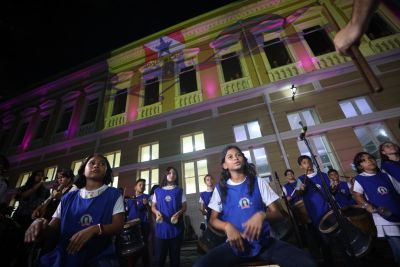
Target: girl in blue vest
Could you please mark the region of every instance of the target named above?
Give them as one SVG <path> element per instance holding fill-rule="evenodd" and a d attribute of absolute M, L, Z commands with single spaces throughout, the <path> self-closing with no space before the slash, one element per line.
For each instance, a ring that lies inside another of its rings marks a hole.
<path fill-rule="evenodd" d="M 357 170 L 358 174 L 355 179 L 354 190 L 354 195 L 357 202 L 360 205 L 373 215 L 374 222 L 376 226 L 378 237 L 385 237 L 388 241 L 392 249 L 396 263 L 400 265 L 400 198 L 399 191 L 395 189 L 388 175 L 380 171 L 377 165 L 375 158 L 370 154 L 366 152 L 358 152 L 355 157 L 353 163 Z"/>
<path fill-rule="evenodd" d="M 208 224 L 211 213 L 211 209 L 208 206 L 209 203 L 214 189 L 214 181 L 213 177 L 209 174 L 206 174 L 204 178 L 204 182 L 207 186 L 207 190 L 200 193 L 199 206 L 199 208 L 203 216 L 205 216 L 206 220 L 206 225 Z"/>
<path fill-rule="evenodd" d="M 112 180 L 112 170 L 107 158 L 99 154 L 94 154 L 86 159 L 78 170 L 76 185 L 80 189 L 66 194 L 62 199 L 52 219 L 49 223 L 43 218 L 35 220 L 26 232 L 25 237 L 25 242 L 32 242 L 36 240 L 40 234 L 47 234 L 51 231 L 53 235 L 60 234 L 56 248 L 41 257 L 41 266 L 72 266 L 76 267 L 97 266 L 118 266 L 118 262 L 112 240 L 112 236 L 121 231 L 124 223 L 124 205 L 122 197 L 119 190 L 108 185 Z"/>
<path fill-rule="evenodd" d="M 215 229 L 226 232 L 227 242 L 214 248 L 196 262 L 194 267 L 233 266 L 239 263 L 254 260 L 261 260 L 278 264 L 283 267 L 292 266 L 315 266 L 313 259 L 305 252 L 287 243 L 270 237 L 268 220 L 280 220 L 282 216 L 275 201 L 279 198 L 268 185 L 268 181 L 256 176 L 254 169 L 250 167 L 245 156 L 237 146 L 229 146 L 224 149 L 221 162 L 223 170 L 221 179 L 213 193 L 209 206 L 213 210 L 210 219 L 210 223 Z"/>
<path fill-rule="evenodd" d="M 348 183 L 344 181 L 340 181 L 339 177 L 339 173 L 334 169 L 330 169 L 328 172 L 328 176 L 331 182 L 330 183 L 330 188 L 331 192 L 334 197 L 340 208 L 343 208 L 347 206 L 355 205 L 356 203 L 352 196 Z"/>
<path fill-rule="evenodd" d="M 155 190 L 152 200 L 152 211 L 156 216 L 156 230 L 155 234 L 156 238 L 155 243 L 156 265 L 162 267 L 164 266 L 167 254 L 169 254 L 170 266 L 173 267 L 179 267 L 180 263 L 180 250 L 183 238 L 183 215 L 187 207 L 186 202 L 186 198 L 183 192 L 183 189 L 178 186 L 178 179 L 179 181 L 177 170 L 173 167 L 168 167 L 159 188 Z"/>
<path fill-rule="evenodd" d="M 381 144 L 379 148 L 381 160 L 381 170 L 389 174 L 399 183 L 400 183 L 400 149 L 398 145 L 392 142 L 385 142 Z"/>
<path fill-rule="evenodd" d="M 148 215 L 149 207 L 148 203 L 149 195 L 144 193 L 146 180 L 144 179 L 138 179 L 135 183 L 134 190 L 135 188 L 135 192 L 133 196 L 127 200 L 126 208 L 128 214 L 127 219 L 128 221 L 136 219 L 140 219 L 140 223 L 143 237 L 147 247 L 148 240 L 149 226 L 149 213 Z M 143 256 L 143 264 L 148 267 L 149 264 L 149 256 L 146 248 L 142 254 Z M 131 257 L 129 257 L 129 261 L 128 266 L 134 266 L 137 259 L 138 259 L 138 255 L 134 255 Z"/>

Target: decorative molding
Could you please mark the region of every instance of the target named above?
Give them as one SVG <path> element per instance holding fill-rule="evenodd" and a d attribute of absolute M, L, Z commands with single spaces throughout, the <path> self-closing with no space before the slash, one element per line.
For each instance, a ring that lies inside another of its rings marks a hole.
<path fill-rule="evenodd" d="M 105 83 L 103 82 L 95 82 L 91 84 L 84 88 L 84 92 L 87 94 L 90 94 L 96 91 L 100 91 L 100 90 L 104 89 L 105 85 Z"/>
<path fill-rule="evenodd" d="M 20 114 L 21 116 L 26 117 L 27 117 L 33 114 L 37 111 L 38 111 L 38 108 L 36 107 L 31 107 L 24 109 Z"/>
<path fill-rule="evenodd" d="M 82 92 L 77 90 L 73 91 L 71 91 L 66 94 L 62 97 L 61 98 L 62 102 L 67 102 L 73 100 L 74 100 L 79 96 L 83 93 Z"/>
<path fill-rule="evenodd" d="M 57 102 L 57 101 L 53 99 L 49 99 L 45 101 L 40 104 L 39 107 L 42 111 L 43 110 L 49 109 L 55 106 Z"/>

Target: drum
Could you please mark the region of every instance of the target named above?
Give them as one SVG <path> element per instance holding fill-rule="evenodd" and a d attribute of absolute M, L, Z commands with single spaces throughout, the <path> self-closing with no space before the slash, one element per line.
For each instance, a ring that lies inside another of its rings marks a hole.
<path fill-rule="evenodd" d="M 334 239 L 338 240 L 341 244 L 345 244 L 350 243 L 351 248 L 352 249 L 345 247 L 347 255 L 352 255 L 351 250 L 352 250 L 356 257 L 361 257 L 365 255 L 369 250 L 371 243 L 372 239 L 371 235 L 364 233 L 352 224 L 348 219 L 344 218 L 343 221 L 343 230 L 341 226 L 340 228 L 336 217 L 333 212 L 334 211 L 330 211 L 324 215 L 319 224 L 319 230 L 323 233 Z"/>
<path fill-rule="evenodd" d="M 374 222 L 372 218 L 371 214 L 364 209 L 355 205 L 350 205 L 352 206 L 348 206 L 341 209 L 343 216 L 345 216 L 350 222 L 364 233 L 369 234 L 376 236 L 377 232 Z"/>
<path fill-rule="evenodd" d="M 119 234 L 116 241 L 118 249 L 119 254 L 123 256 L 129 255 L 134 253 L 144 248 L 145 246 L 143 239 L 140 223 L 140 219 L 135 219 L 125 223 L 123 229 Z"/>
<path fill-rule="evenodd" d="M 304 202 L 303 200 L 299 200 L 294 204 L 292 208 L 294 217 L 295 217 L 296 221 L 304 225 L 305 225 L 312 222 L 311 221 L 308 215 L 308 213 L 305 207 Z"/>
<path fill-rule="evenodd" d="M 227 238 L 225 234 L 225 233 L 216 230 L 209 225 L 208 226 L 201 237 L 199 238 L 198 243 L 198 247 L 201 252 L 205 253 L 217 246 L 225 242 Z"/>
<path fill-rule="evenodd" d="M 279 221 L 269 221 L 270 231 L 270 236 L 279 240 L 287 241 L 288 242 L 293 233 L 293 228 L 291 223 L 289 217 L 285 217 L 283 220 Z"/>

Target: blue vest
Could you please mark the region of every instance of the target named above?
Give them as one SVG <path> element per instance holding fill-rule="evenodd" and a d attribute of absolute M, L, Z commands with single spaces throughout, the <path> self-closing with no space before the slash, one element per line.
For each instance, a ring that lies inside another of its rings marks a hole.
<path fill-rule="evenodd" d="M 227 185 L 227 195 L 225 201 L 221 203 L 223 211 L 220 215 L 221 220 L 229 222 L 234 225 L 236 229 L 242 233 L 244 232 L 243 224 L 248 220 L 256 213 L 260 211 L 266 211 L 266 205 L 263 203 L 257 180 L 258 178 L 254 181 L 254 190 L 252 195 L 248 195 L 248 179 L 240 185 Z M 262 232 L 261 232 L 259 240 L 250 241 L 243 239 L 245 250 L 242 252 L 232 247 L 235 254 L 241 257 L 253 257 L 259 254 L 263 246 L 265 246 L 269 237 L 269 223 L 265 220 L 263 224 Z M 217 190 L 221 196 L 220 186 L 217 184 Z"/>
<path fill-rule="evenodd" d="M 296 181 L 292 183 L 289 182 L 284 185 L 284 189 L 285 188 L 287 193 L 286 196 L 291 196 L 291 200 L 289 202 L 290 205 L 292 206 L 297 202 L 303 199 L 302 198 L 302 197 L 292 192 L 295 190 L 296 186 Z M 293 196 L 290 195 L 293 193 Z"/>
<path fill-rule="evenodd" d="M 365 176 L 357 175 L 355 179 L 361 185 L 364 190 L 364 194 L 368 197 L 368 202 L 377 207 L 384 207 L 390 210 L 394 216 L 400 219 L 400 196 L 395 189 L 387 174 L 378 171 L 375 175 L 371 176 Z M 398 222 L 400 220 L 393 220 L 389 218 L 384 218 L 390 221 Z"/>
<path fill-rule="evenodd" d="M 356 203 L 354 199 L 353 199 L 348 186 L 346 182 L 340 181 L 337 187 L 337 188 L 336 192 L 333 194 L 336 201 L 342 209 L 343 208 L 347 206 L 354 205 L 356 204 Z"/>
<path fill-rule="evenodd" d="M 156 223 L 156 237 L 162 239 L 171 239 L 176 237 L 183 232 L 183 219 L 181 215 L 177 224 L 171 224 L 171 217 L 182 208 L 182 196 L 183 192 L 182 188 L 176 187 L 174 189 L 168 190 L 161 188 L 156 188 L 155 193 L 157 202 L 156 204 L 157 210 L 161 213 L 163 217 L 163 221 L 160 223 Z"/>
<path fill-rule="evenodd" d="M 305 191 L 303 195 L 303 201 L 309 216 L 314 226 L 319 227 L 319 224 L 322 218 L 330 209 L 328 204 L 325 198 L 326 197 L 319 174 L 318 174 L 310 178 L 308 178 L 305 183 L 305 177 L 304 175 L 298 178 L 306 185 Z M 326 173 L 322 173 L 327 186 L 329 186 L 329 179 Z M 312 181 L 317 188 L 321 189 L 317 191 L 311 183 Z M 322 195 L 324 193 L 324 198 Z"/>
<path fill-rule="evenodd" d="M 103 193 L 96 197 L 88 199 L 83 199 L 79 194 L 80 190 L 70 192 L 61 198 L 61 233 L 60 240 L 55 250 L 52 251 L 41 258 L 41 263 L 45 266 L 74 266 L 81 267 L 89 266 L 96 263 L 100 258 L 115 255 L 115 249 L 112 242 L 112 236 L 93 236 L 76 254 L 67 254 L 66 248 L 72 235 L 89 226 L 100 224 L 112 224 L 113 209 L 116 202 L 120 195 L 120 191 L 116 188 L 108 187 Z"/>
<path fill-rule="evenodd" d="M 381 169 L 388 173 L 389 174 L 395 179 L 399 182 L 400 182 L 400 162 L 388 161 L 383 161 L 381 165 Z"/>
<path fill-rule="evenodd" d="M 205 191 L 200 193 L 200 196 L 204 203 L 205 208 L 206 208 L 207 213 L 206 217 L 207 215 L 207 222 L 209 221 L 211 213 L 211 208 L 208 207 L 208 205 L 210 201 L 211 197 L 213 193 L 213 191 L 209 192 L 207 191 Z"/>
<path fill-rule="evenodd" d="M 129 198 L 126 205 L 127 205 L 128 213 L 128 220 L 131 220 L 139 218 L 141 221 L 141 223 L 148 223 L 148 217 L 147 208 L 143 203 L 143 199 L 149 200 L 149 195 L 147 194 L 141 194 L 141 195 L 135 198 Z"/>

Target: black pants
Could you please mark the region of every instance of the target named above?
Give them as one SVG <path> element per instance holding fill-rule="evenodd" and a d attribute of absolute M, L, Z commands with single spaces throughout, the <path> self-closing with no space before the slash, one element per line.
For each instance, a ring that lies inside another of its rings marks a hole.
<path fill-rule="evenodd" d="M 170 239 L 161 239 L 156 237 L 155 243 L 156 265 L 158 267 L 164 267 L 167 254 L 169 254 L 169 258 L 170 264 L 171 267 L 179 267 L 180 265 L 180 250 L 182 243 L 183 234 L 181 232 L 181 234 L 174 238 Z"/>

